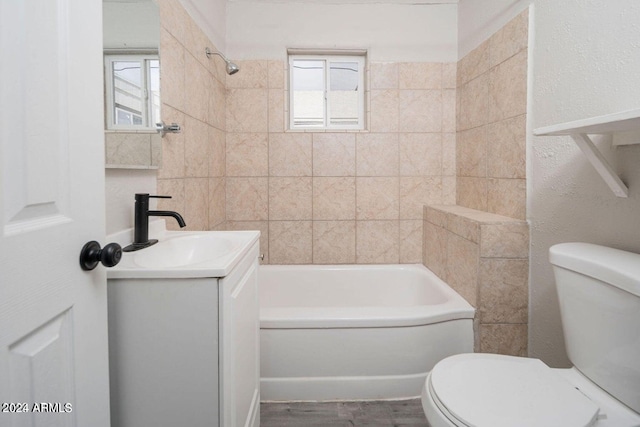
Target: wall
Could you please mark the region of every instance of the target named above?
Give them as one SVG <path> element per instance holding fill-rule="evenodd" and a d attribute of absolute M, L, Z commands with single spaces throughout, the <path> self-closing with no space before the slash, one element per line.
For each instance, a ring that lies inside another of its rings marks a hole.
<path fill-rule="evenodd" d="M 476 308 L 476 316 L 474 320 L 475 342 L 475 351 L 521 356 L 527 356 L 528 284 L 529 225 L 524 221 L 459 206 L 436 206 L 430 205 L 425 207 L 424 220 L 424 264 L 446 282 Z"/>
<path fill-rule="evenodd" d="M 244 98 L 240 103 L 262 105 L 253 135 L 229 129 L 227 153 L 228 181 L 227 193 L 229 228 L 257 227 L 263 231 L 262 246 L 270 262 L 419 262 L 421 255 L 419 238 L 421 214 L 405 212 L 409 192 L 423 192 L 414 200 L 451 201 L 453 186 L 452 152 L 455 141 L 450 129 L 441 141 L 439 132 L 401 136 L 399 119 L 406 116 L 399 108 L 410 96 L 408 89 L 426 90 L 427 86 L 405 87 L 407 70 L 430 66 L 407 63 L 416 61 L 445 63 L 456 60 L 456 4 L 333 4 L 323 3 L 232 1 L 227 4 L 227 55 L 241 64 L 242 72 L 227 79 L 233 99 L 240 99 L 250 91 L 258 98 Z M 391 82 L 372 83 L 370 95 L 371 134 L 284 134 L 284 65 L 287 47 L 367 48 L 370 61 L 390 63 L 373 65 L 372 74 L 391 75 Z M 309 161 L 297 171 L 281 170 L 270 163 L 286 146 L 298 145 L 300 157 Z M 406 155 L 408 144 L 418 149 L 423 158 L 428 149 L 432 158 L 417 170 L 415 164 L 401 171 L 398 157 Z M 267 98 L 263 76 L 239 84 L 242 74 L 248 73 L 252 63 L 238 60 L 271 60 L 256 67 L 271 70 Z M 387 187 L 387 208 L 373 206 L 365 208 L 365 187 L 371 192 L 375 184 Z M 385 155 L 396 159 L 377 171 L 373 171 Z M 286 192 L 298 199 L 297 206 L 286 206 Z M 377 156 L 367 170 L 363 156 Z M 368 238 L 384 244 L 372 246 L 367 254 Z M 338 200 L 331 200 L 328 190 L 340 193 Z M 328 165 L 337 160 L 336 152 L 342 155 L 333 171 Z M 413 100 L 427 108 L 424 95 Z M 383 115 L 389 115 L 390 124 L 381 123 Z M 277 82 L 273 81 L 273 69 L 279 69 Z M 445 94 L 450 108 L 452 90 Z M 236 117 L 235 107 L 230 104 L 230 115 Z M 246 168 L 236 165 L 244 157 Z M 436 165 L 442 160 L 443 150 L 446 165 Z M 439 177 L 444 175 L 448 176 L 443 185 Z M 241 198 L 246 205 L 234 206 Z M 374 153 L 373 146 L 379 146 L 382 151 Z M 398 77 L 399 67 L 403 68 L 403 77 Z M 265 134 L 265 117 L 269 128 Z M 447 88 L 454 89 L 455 80 Z M 256 177 L 239 176 L 248 173 Z M 288 247 L 294 240 L 298 245 Z M 428 86 L 428 90 L 441 88 Z"/>
<path fill-rule="evenodd" d="M 464 57 L 458 62 L 457 121 L 456 165 L 457 169 L 457 205 L 519 219 L 526 219 L 526 141 L 528 12 L 524 11 Z"/>
<path fill-rule="evenodd" d="M 296 47 L 315 48 L 368 48 L 371 61 L 420 62 L 453 62 L 457 60 L 456 50 L 457 42 L 457 4 L 392 4 L 388 3 L 342 4 L 322 2 L 232 1 L 227 4 L 227 54 L 232 59 L 286 59 L 286 48 Z"/>
<path fill-rule="evenodd" d="M 158 7 L 152 0 L 145 2 L 130 3 L 103 1 L 103 46 L 107 49 L 124 49 L 128 48 L 141 49 L 145 48 L 150 49 L 157 49 L 159 44 Z"/>
<path fill-rule="evenodd" d="M 210 230 L 225 221 L 225 170 L 225 121 L 226 99 L 224 84 L 226 74 L 223 61 L 218 57 L 207 58 L 204 48 L 217 49 L 189 15 L 178 0 L 166 0 L 160 3 L 161 30 L 160 41 L 162 117 L 166 123 L 178 123 L 182 128 L 182 133 L 167 133 L 163 139 L 163 161 L 158 173 L 158 194 L 173 196 L 171 200 L 158 200 L 158 208 L 177 211 L 184 217 L 188 230 Z M 179 228 L 174 221 L 167 221 L 168 228 Z"/>
<path fill-rule="evenodd" d="M 237 61 L 242 71 L 227 78 L 227 141 L 226 164 L 227 186 L 227 226 L 232 229 L 260 229 L 263 237 L 261 244 L 267 262 L 276 264 L 301 263 L 413 263 L 421 261 L 422 209 L 423 204 L 454 203 L 455 194 L 455 63 L 370 63 L 367 86 L 369 132 L 285 132 L 287 90 L 285 84 L 285 62 L 274 60 Z"/>
<path fill-rule="evenodd" d="M 458 37 L 458 58 L 461 59 L 477 47 L 484 41 L 488 39 L 505 25 L 529 6 L 533 2 L 530 0 L 459 0 L 457 9 L 458 17 L 457 31 Z"/>
<path fill-rule="evenodd" d="M 115 233 L 119 231 L 133 227 L 134 219 L 134 201 L 135 193 L 142 193 L 157 194 L 156 170 L 122 169 L 111 169 L 105 169 L 106 217 L 106 235 Z M 152 206 L 155 207 L 154 201 Z"/>
<path fill-rule="evenodd" d="M 456 206 L 427 205 L 424 217 L 424 263 L 477 309 L 474 327 L 476 351 L 527 356 L 529 227 L 526 222 L 526 132 L 528 13 L 526 9 L 461 59 L 457 65 Z"/>
<path fill-rule="evenodd" d="M 179 0 L 193 21 L 203 32 L 208 39 L 223 52 L 226 52 L 227 26 L 226 22 L 227 16 L 227 0 Z M 158 0 L 160 2 L 167 0 Z"/>

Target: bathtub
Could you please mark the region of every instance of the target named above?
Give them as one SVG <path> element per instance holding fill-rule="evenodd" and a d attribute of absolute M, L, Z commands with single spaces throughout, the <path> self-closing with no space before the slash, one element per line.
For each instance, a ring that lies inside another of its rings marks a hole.
<path fill-rule="evenodd" d="M 433 273 L 422 265 L 345 265 L 337 266 L 315 265 L 265 265 L 260 268 L 260 315 L 261 399 L 265 401 L 395 399 L 419 396 L 427 374 L 438 361 L 450 355 L 473 351 L 473 326 L 474 308 Z"/>

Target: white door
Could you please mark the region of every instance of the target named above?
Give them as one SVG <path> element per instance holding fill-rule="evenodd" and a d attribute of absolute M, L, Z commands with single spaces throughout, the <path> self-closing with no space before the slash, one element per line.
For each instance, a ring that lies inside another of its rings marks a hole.
<path fill-rule="evenodd" d="M 89 273 L 79 267 L 79 252 L 86 241 L 96 240 L 104 245 L 104 174 L 102 118 L 102 4 L 100 0 L 0 0 L 0 404 L 0 426 L 64 426 L 109 427 L 106 275 L 102 265 Z"/>

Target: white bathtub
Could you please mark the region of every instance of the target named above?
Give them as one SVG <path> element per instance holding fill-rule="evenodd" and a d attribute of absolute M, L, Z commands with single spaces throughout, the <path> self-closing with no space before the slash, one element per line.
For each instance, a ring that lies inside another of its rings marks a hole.
<path fill-rule="evenodd" d="M 450 355 L 473 351 L 473 307 L 428 269 L 421 265 L 351 265 L 335 266 L 313 265 L 287 266 L 261 266 L 260 279 L 261 399 L 267 401 L 290 400 L 330 400 L 389 399 L 419 396 L 427 374 L 438 361 Z"/>

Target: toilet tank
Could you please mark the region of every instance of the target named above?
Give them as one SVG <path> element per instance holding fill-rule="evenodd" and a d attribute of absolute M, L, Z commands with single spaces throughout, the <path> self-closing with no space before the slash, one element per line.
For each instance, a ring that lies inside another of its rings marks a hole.
<path fill-rule="evenodd" d="M 636 412 L 640 412 L 640 255 L 607 247 L 584 243 L 564 243 L 550 247 L 550 259 L 555 276 L 567 353 L 574 366 L 592 381 Z"/>

